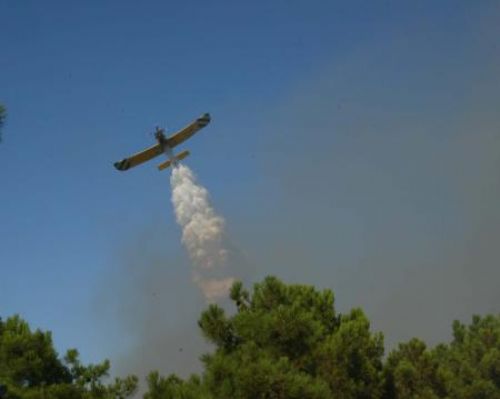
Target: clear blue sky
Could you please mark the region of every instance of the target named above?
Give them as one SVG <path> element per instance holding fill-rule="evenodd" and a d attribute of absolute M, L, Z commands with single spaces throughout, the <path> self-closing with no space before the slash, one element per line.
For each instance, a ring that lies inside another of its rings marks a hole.
<path fill-rule="evenodd" d="M 499 309 L 491 264 L 498 264 L 496 241 L 484 249 L 478 237 L 495 236 L 494 223 L 479 209 L 487 204 L 495 211 L 498 196 L 498 125 L 499 7 L 496 1 L 378 1 L 218 1 L 214 2 L 48 1 L 0 1 L 0 99 L 9 110 L 0 151 L 0 316 L 19 313 L 35 326 L 52 330 L 59 350 L 77 345 L 86 360 L 96 361 L 127 350 L 119 335 L 126 329 L 119 321 L 98 314 L 110 299 L 105 289 L 140 299 L 122 264 L 133 243 L 160 253 L 170 262 L 165 289 L 186 301 L 197 291 L 189 282 L 189 268 L 169 201 L 168 173 L 158 173 L 153 163 L 122 174 L 114 170 L 111 163 L 152 143 L 151 133 L 157 124 L 176 130 L 203 112 L 211 112 L 213 123 L 184 146 L 193 152 L 188 162 L 211 193 L 215 207 L 226 217 L 231 236 L 254 266 L 249 282 L 272 272 L 288 281 L 300 281 L 334 289 L 342 307 L 364 306 L 378 327 L 395 340 L 408 338 L 419 323 L 430 326 L 416 331 L 430 340 L 445 339 L 452 319 Z M 474 266 L 482 277 L 472 276 L 466 264 L 436 271 L 435 265 L 455 265 L 467 257 L 456 250 L 473 241 L 467 254 L 478 252 L 489 255 Z M 409 306 L 411 311 L 428 310 L 428 318 L 412 323 L 400 318 L 409 309 L 386 310 L 396 302 Z M 452 276 L 459 276 L 448 292 L 434 277 L 444 284 Z M 429 290 L 431 301 L 422 303 L 422 290 Z M 182 318 L 171 304 L 167 307 L 173 318 Z M 200 305 L 192 305 L 194 319 Z"/>

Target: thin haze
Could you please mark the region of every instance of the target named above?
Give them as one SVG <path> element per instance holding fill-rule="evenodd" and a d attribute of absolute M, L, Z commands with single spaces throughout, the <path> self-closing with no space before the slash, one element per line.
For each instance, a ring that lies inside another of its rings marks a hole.
<path fill-rule="evenodd" d="M 467 29 L 452 40 L 449 33 L 433 31 L 438 26 L 428 26 L 429 32 L 409 31 L 405 36 L 351 52 L 342 62 L 325 68 L 317 77 L 299 85 L 274 112 L 270 127 L 263 126 L 262 158 L 268 178 L 280 189 L 280 193 L 271 203 L 263 192 L 258 198 L 274 221 L 264 234 L 254 223 L 255 234 L 246 237 L 244 242 L 252 242 L 256 263 L 269 265 L 267 272 L 288 277 L 292 281 L 307 282 L 334 289 L 341 309 L 359 305 L 366 309 L 375 329 L 384 331 L 389 348 L 395 343 L 417 336 L 433 344 L 450 338 L 452 319 L 469 321 L 473 313 L 499 312 L 500 250 L 500 94 L 498 38 L 500 15 L 497 8 L 492 14 L 478 14 L 468 22 Z M 423 59 L 421 53 L 432 52 L 433 58 Z M 476 61 L 467 64 L 466 55 Z"/>

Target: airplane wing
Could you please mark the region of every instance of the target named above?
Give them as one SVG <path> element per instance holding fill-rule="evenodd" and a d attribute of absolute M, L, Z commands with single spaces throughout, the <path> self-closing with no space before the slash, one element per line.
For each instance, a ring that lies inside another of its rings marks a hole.
<path fill-rule="evenodd" d="M 125 158 L 120 161 L 114 163 L 115 168 L 121 171 L 125 171 L 132 167 L 136 166 L 149 160 L 163 153 L 161 146 L 157 144 L 151 147 L 150 147 L 145 150 L 135 154 L 127 158 Z"/>
<path fill-rule="evenodd" d="M 193 135 L 198 131 L 207 125 L 210 121 L 210 114 L 206 113 L 198 118 L 192 123 L 173 135 L 167 139 L 167 145 L 172 148 L 180 144 L 189 138 Z"/>

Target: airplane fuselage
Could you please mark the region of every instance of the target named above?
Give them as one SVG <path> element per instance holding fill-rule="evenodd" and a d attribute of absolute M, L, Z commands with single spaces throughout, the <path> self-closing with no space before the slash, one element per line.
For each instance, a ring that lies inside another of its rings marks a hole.
<path fill-rule="evenodd" d="M 179 163 L 174 155 L 172 148 L 168 145 L 168 140 L 165 136 L 164 131 L 165 130 L 158 127 L 156 129 L 155 136 L 162 150 L 166 155 L 171 162 L 172 165 L 176 166 Z"/>
<path fill-rule="evenodd" d="M 164 133 L 164 129 L 157 127 L 155 133 L 155 137 L 162 149 L 167 146 L 168 141 Z"/>

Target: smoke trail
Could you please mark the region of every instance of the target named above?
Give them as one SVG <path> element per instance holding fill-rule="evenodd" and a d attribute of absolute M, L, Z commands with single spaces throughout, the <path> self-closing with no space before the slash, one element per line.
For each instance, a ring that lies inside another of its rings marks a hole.
<path fill-rule="evenodd" d="M 172 197 L 176 219 L 182 230 L 182 241 L 187 250 L 195 268 L 193 275 L 193 280 L 200 288 L 208 301 L 213 301 L 226 295 L 235 278 L 219 276 L 226 263 L 227 251 L 224 247 L 223 239 L 225 222 L 223 218 L 216 214 L 209 201 L 208 191 L 197 183 L 194 174 L 187 166 L 180 165 L 173 168 L 171 177 Z"/>

